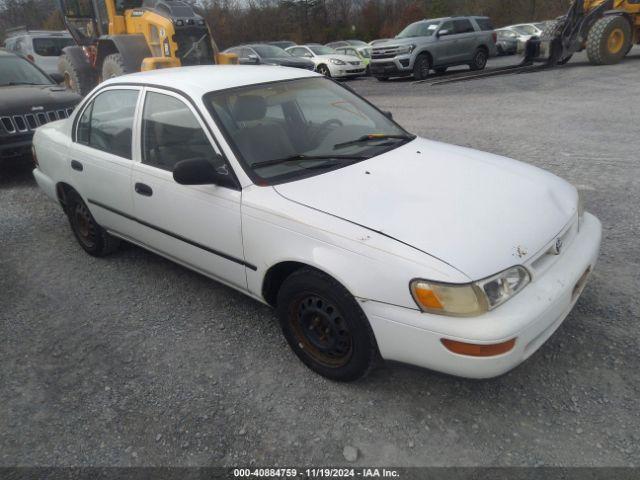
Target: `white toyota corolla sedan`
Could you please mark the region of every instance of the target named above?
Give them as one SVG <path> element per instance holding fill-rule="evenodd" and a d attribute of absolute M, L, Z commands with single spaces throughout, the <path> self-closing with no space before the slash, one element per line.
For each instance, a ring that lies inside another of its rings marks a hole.
<path fill-rule="evenodd" d="M 88 95 L 69 118 L 40 127 L 35 133 L 36 179 L 43 191 L 62 206 L 80 246 L 91 255 L 102 256 L 116 249 L 120 238 L 137 244 L 275 307 L 285 336 L 293 351 L 309 368 L 329 378 L 346 381 L 363 377 L 381 357 L 465 377 L 484 378 L 500 375 L 527 359 L 553 334 L 575 304 L 597 259 L 601 237 L 600 221 L 583 210 L 578 190 L 567 182 L 543 170 L 507 158 L 419 138 L 406 131 L 387 114 L 343 86 L 312 72 L 281 67 L 201 66 L 132 74 L 104 82 Z"/>

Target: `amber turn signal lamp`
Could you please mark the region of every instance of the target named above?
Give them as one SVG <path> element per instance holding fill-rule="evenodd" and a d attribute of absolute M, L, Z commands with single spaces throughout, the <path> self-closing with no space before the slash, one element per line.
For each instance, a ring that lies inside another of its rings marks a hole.
<path fill-rule="evenodd" d="M 440 300 L 432 290 L 425 289 L 416 290 L 416 296 L 418 301 L 424 306 L 434 309 L 442 309 L 444 308 Z"/>
<path fill-rule="evenodd" d="M 441 343 L 449 350 L 454 353 L 462 355 L 478 357 L 488 357 L 495 356 L 509 352 L 515 346 L 516 338 L 497 344 L 484 344 L 486 345 L 465 343 L 447 339 L 441 339 Z"/>

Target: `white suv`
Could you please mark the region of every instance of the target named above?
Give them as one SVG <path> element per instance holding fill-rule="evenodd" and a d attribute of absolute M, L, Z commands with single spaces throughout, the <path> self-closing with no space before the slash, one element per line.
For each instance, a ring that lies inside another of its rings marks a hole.
<path fill-rule="evenodd" d="M 62 53 L 63 48 L 74 45 L 74 40 L 67 31 L 38 31 L 21 30 L 12 32 L 5 42 L 5 48 L 26 58 L 35 64 L 57 81 L 62 81 L 61 77 L 58 71 L 58 58 Z"/>

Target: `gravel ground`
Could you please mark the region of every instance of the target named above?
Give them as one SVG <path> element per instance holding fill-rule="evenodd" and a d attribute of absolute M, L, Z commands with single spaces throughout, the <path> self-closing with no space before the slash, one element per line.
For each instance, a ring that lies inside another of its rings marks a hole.
<path fill-rule="evenodd" d="M 640 51 L 637 47 L 623 64 L 609 67 L 590 67 L 581 54 L 562 69 L 440 86 L 415 85 L 405 80 L 382 83 L 366 78 L 350 85 L 383 109 L 391 110 L 399 122 L 419 135 L 510 156 L 545 168 L 586 189 L 587 207 L 604 222 L 604 239 L 601 260 L 579 303 L 560 329 L 532 358 L 510 373 L 490 381 L 468 381 L 400 365 L 388 365 L 357 384 L 334 384 L 308 371 L 287 348 L 271 311 L 241 294 L 132 245 L 105 259 L 90 258 L 76 244 L 61 210 L 37 190 L 27 166 L 0 166 L 0 465 L 320 465 L 345 464 L 344 447 L 358 449 L 354 465 L 504 465 L 621 466 L 638 465 L 640 437 L 639 374 L 640 199 L 637 139 L 639 120 L 637 105 Z"/>

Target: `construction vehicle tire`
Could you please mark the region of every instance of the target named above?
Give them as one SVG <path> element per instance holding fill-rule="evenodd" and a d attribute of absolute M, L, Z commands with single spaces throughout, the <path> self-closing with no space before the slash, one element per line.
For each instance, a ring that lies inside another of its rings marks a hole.
<path fill-rule="evenodd" d="M 105 57 L 102 65 L 102 79 L 103 81 L 123 75 L 130 73 L 135 73 L 128 70 L 125 65 L 123 57 L 120 53 L 115 53 L 109 55 Z"/>
<path fill-rule="evenodd" d="M 587 55 L 590 62 L 595 65 L 609 65 L 619 63 L 628 51 L 631 40 L 631 27 L 628 20 L 621 15 L 611 15 L 599 19 L 592 27 L 589 33 L 587 41 Z"/>
<path fill-rule="evenodd" d="M 572 54 L 562 58 L 562 52 L 563 50 L 560 38 L 566 21 L 566 17 L 560 17 L 554 21 L 547 22 L 540 36 L 542 42 L 549 42 L 549 55 L 547 61 L 547 65 L 553 66 L 566 64 L 571 58 Z"/>
<path fill-rule="evenodd" d="M 80 59 L 66 53 L 59 56 L 58 65 L 58 69 L 63 78 L 63 82 L 66 87 L 82 96 L 87 94 L 97 85 L 97 78 L 92 68 L 86 60 Z"/>

